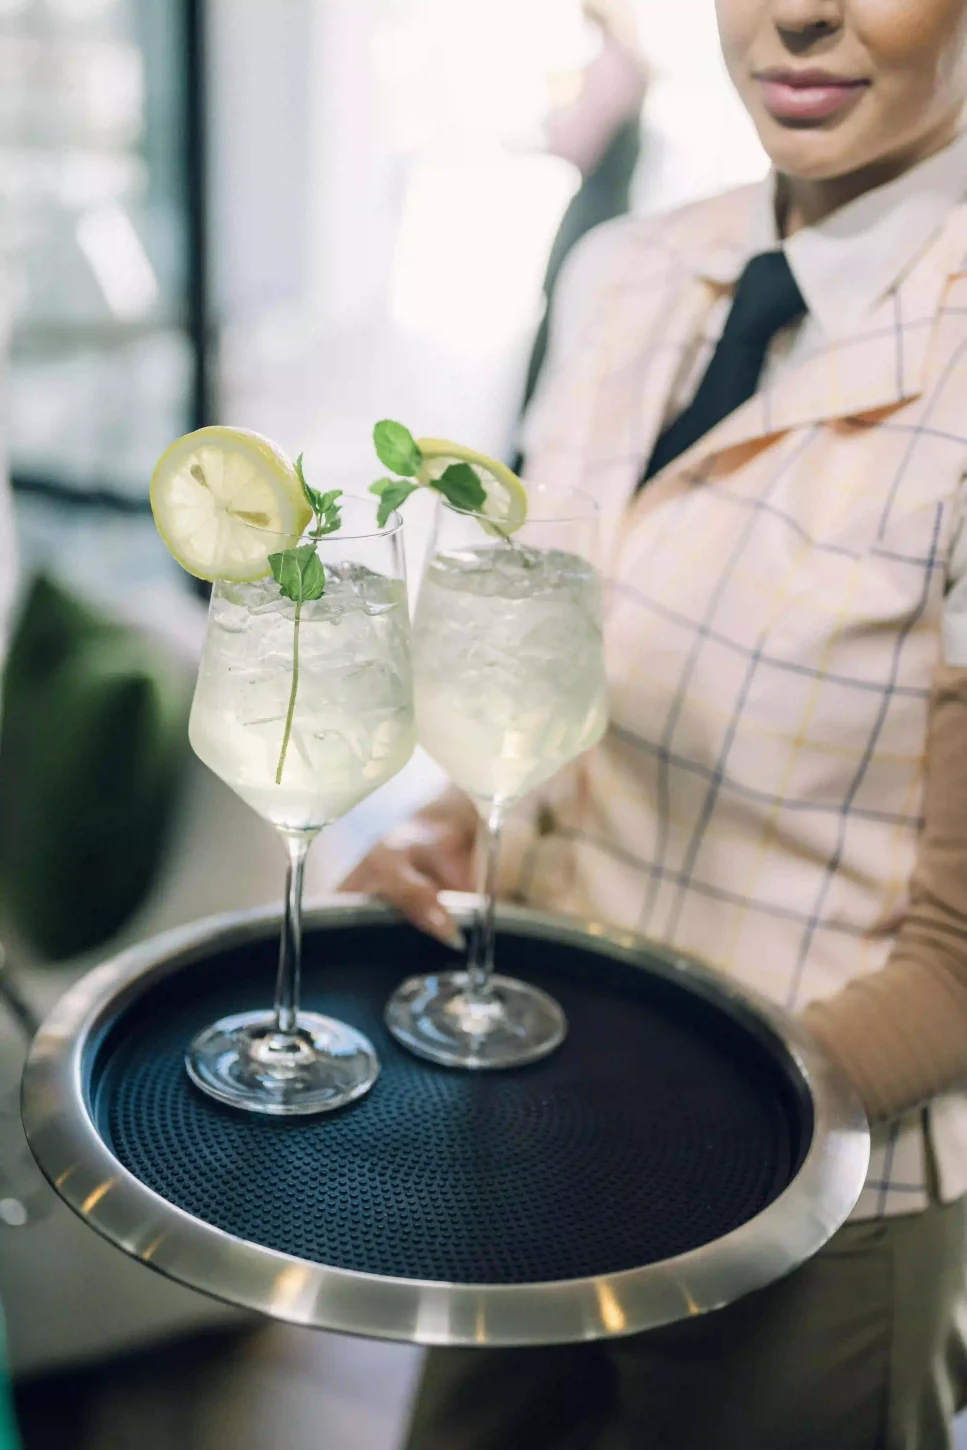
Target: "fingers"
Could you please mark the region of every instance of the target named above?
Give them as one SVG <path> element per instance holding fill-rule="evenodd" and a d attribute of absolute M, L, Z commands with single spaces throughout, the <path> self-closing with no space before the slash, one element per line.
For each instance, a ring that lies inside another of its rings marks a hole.
<path fill-rule="evenodd" d="M 455 840 L 442 838 L 414 847 L 408 854 L 415 868 L 434 881 L 439 889 L 469 891 L 473 889 L 472 851 L 464 840 Z"/>
<path fill-rule="evenodd" d="M 455 950 L 462 950 L 465 946 L 463 934 L 439 900 L 437 882 L 406 857 L 401 857 L 395 864 L 396 870 L 386 877 L 380 894 L 397 906 L 412 923 Z"/>
<path fill-rule="evenodd" d="M 439 900 L 440 889 L 469 890 L 472 884 L 472 852 L 477 820 L 475 809 L 464 796 L 448 793 L 393 829 L 343 882 L 340 889 L 376 895 L 396 906 L 414 925 L 456 950 L 466 949 L 462 932 Z"/>
<path fill-rule="evenodd" d="M 438 899 L 438 892 L 441 883 L 415 863 L 410 854 L 381 845 L 376 847 L 344 882 L 341 889 L 377 895 L 396 907 L 417 927 L 455 950 L 464 950 L 465 942 L 462 932 Z"/>

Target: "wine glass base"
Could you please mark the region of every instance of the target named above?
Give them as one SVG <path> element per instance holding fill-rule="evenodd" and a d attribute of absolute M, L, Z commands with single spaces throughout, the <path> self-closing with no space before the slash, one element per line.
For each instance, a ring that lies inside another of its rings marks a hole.
<path fill-rule="evenodd" d="M 339 1109 L 362 1096 L 375 1084 L 381 1066 L 370 1041 L 353 1027 L 317 1013 L 299 1012 L 294 1034 L 276 1033 L 274 1012 L 256 1011 L 225 1017 L 197 1035 L 184 1057 L 188 1074 L 197 1087 L 221 1103 L 250 1112 L 273 1116 L 313 1115 Z"/>
<path fill-rule="evenodd" d="M 465 971 L 408 978 L 388 1001 L 384 1017 L 395 1039 L 421 1057 L 440 1064 L 474 1070 L 509 1068 L 540 1060 L 560 1045 L 567 1033 L 567 1021 L 563 1010 L 551 997 L 539 989 L 519 981 L 497 975 L 492 978 L 492 995 L 483 1002 L 469 1001 L 465 994 L 469 979 Z"/>

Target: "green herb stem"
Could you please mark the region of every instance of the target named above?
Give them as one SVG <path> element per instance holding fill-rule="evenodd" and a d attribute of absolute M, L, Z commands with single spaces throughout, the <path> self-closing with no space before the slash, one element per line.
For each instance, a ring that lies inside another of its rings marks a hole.
<path fill-rule="evenodd" d="M 281 784 L 285 761 L 290 738 L 298 687 L 299 671 L 299 634 L 302 602 L 301 598 L 296 604 L 294 620 L 292 681 L 282 744 L 275 779 L 277 785 Z"/>

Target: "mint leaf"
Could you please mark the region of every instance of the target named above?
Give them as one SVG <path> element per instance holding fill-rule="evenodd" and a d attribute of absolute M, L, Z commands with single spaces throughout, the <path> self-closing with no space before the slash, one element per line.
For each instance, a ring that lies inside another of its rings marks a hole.
<path fill-rule="evenodd" d="M 321 492 L 311 487 L 305 478 L 303 466 L 303 454 L 300 454 L 295 461 L 295 469 L 304 494 L 312 509 L 315 517 L 315 524 L 310 536 L 318 538 L 336 531 L 341 525 L 341 514 L 336 502 L 342 495 L 342 490 L 336 490 Z"/>
<path fill-rule="evenodd" d="M 321 509 L 316 521 L 316 526 L 312 536 L 318 538 L 337 531 L 341 525 L 341 513 L 337 501 L 342 495 L 342 490 L 334 490 L 321 495 Z"/>
<path fill-rule="evenodd" d="M 321 505 L 322 495 L 308 484 L 304 474 L 303 465 L 304 454 L 300 453 L 295 461 L 295 469 L 304 494 L 315 514 L 320 514 L 322 510 Z"/>
<path fill-rule="evenodd" d="M 384 527 L 391 512 L 400 507 L 416 489 L 417 485 L 400 480 L 386 478 L 372 484 L 369 491 L 381 498 L 377 514 L 377 521 L 380 528 Z"/>
<path fill-rule="evenodd" d="M 472 466 L 466 463 L 455 463 L 450 465 L 438 479 L 433 480 L 431 486 L 441 493 L 451 505 L 458 509 L 473 512 L 481 512 L 486 502 L 486 494 L 478 475 Z"/>
<path fill-rule="evenodd" d="M 373 438 L 376 452 L 380 461 L 394 473 L 408 478 L 416 475 L 423 461 L 422 454 L 410 432 L 402 425 L 391 420 L 383 420 L 374 427 Z"/>
<path fill-rule="evenodd" d="M 325 571 L 312 545 L 308 544 L 296 548 L 284 550 L 270 555 L 269 560 L 273 575 L 279 585 L 282 595 L 299 604 L 322 597 L 325 591 Z"/>

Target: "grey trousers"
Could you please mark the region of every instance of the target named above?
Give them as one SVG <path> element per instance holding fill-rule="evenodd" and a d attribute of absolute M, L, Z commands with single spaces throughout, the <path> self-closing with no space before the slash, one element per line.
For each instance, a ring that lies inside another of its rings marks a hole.
<path fill-rule="evenodd" d="M 714 1314 L 624 1340 L 585 1346 L 522 1350 L 439 1350 L 430 1353 L 417 1402 L 407 1450 L 949 1450 L 950 1421 L 967 1399 L 967 1354 L 961 1330 L 967 1331 L 967 1199 L 905 1217 L 846 1225 L 817 1256 L 793 1275 Z"/>

